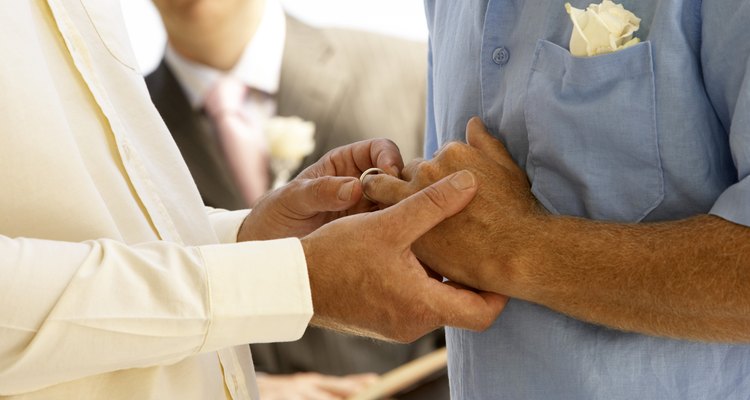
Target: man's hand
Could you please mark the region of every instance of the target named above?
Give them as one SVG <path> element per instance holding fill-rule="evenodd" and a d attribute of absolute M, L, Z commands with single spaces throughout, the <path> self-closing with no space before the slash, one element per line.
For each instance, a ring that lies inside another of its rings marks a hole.
<path fill-rule="evenodd" d="M 524 171 L 517 166 L 501 143 L 489 134 L 479 118 L 473 118 L 468 122 L 466 134 L 468 144 L 453 142 L 443 147 L 431 161 L 416 160 L 405 167 L 402 173 L 404 181 L 387 176 L 372 176 L 365 180 L 366 195 L 384 205 L 395 204 L 411 194 L 456 171 L 463 169 L 471 170 L 478 179 L 479 190 L 476 197 L 463 212 L 441 223 L 416 242 L 413 248 L 418 258 L 436 272 L 452 280 L 477 288 L 512 295 L 516 295 L 506 280 L 513 278 L 512 271 L 520 271 L 514 267 L 519 261 L 517 250 L 533 246 L 534 237 L 541 228 L 546 215 L 531 193 L 528 180 Z"/>
<path fill-rule="evenodd" d="M 348 398 L 360 392 L 370 384 L 377 380 L 377 374 L 364 374 L 341 376 L 332 376 L 315 373 L 299 373 L 291 375 L 275 375 L 259 374 L 257 378 L 261 398 L 265 400 L 335 400 Z"/>
<path fill-rule="evenodd" d="M 438 327 L 446 325 L 478 330 L 486 329 L 503 309 L 508 298 L 496 294 L 472 291 L 454 283 L 445 283 L 430 276 L 411 251 L 412 243 L 436 225 L 462 210 L 473 198 L 477 190 L 475 177 L 465 170 L 447 177 L 385 210 L 343 218 L 329 223 L 301 240 L 307 260 L 315 314 L 312 323 L 344 331 L 403 342 L 413 341 Z"/>
<path fill-rule="evenodd" d="M 433 161 L 408 164 L 402 174 L 407 182 L 385 176 L 371 176 L 364 181 L 367 196 L 385 205 L 397 203 L 416 190 L 456 170 L 467 168 L 477 176 L 479 188 L 477 195 L 464 211 L 438 225 L 414 244 L 414 253 L 435 271 L 457 282 L 537 303 L 582 320 L 624 330 L 682 339 L 749 343 L 750 339 L 750 294 L 750 286 L 736 284 L 747 281 L 750 262 L 750 229 L 710 215 L 700 215 L 684 220 L 654 223 L 622 224 L 547 214 L 531 194 L 526 176 L 516 165 L 500 142 L 492 138 L 478 119 L 471 119 L 467 128 L 468 145 L 453 143 L 444 147 Z"/>
<path fill-rule="evenodd" d="M 267 240 L 288 237 L 303 237 L 326 223 L 341 217 L 373 209 L 373 203 L 363 199 L 361 185 L 358 178 L 366 169 L 377 167 L 396 177 L 404 165 L 398 148 L 393 142 L 383 139 L 358 142 L 331 150 L 317 162 L 304 170 L 287 185 L 265 195 L 248 216 L 238 234 L 238 241 L 257 240 Z"/>

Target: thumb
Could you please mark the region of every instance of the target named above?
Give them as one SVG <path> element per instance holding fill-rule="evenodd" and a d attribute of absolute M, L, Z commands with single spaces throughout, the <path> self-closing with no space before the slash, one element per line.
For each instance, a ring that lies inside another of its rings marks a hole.
<path fill-rule="evenodd" d="M 350 208 L 358 202 L 362 197 L 362 188 L 359 179 L 351 177 L 342 177 L 326 176 L 317 178 L 305 180 L 300 186 L 296 188 L 294 193 L 286 198 L 289 200 L 288 207 L 294 210 L 301 215 L 312 215 L 320 212 L 337 211 L 345 210 Z"/>
<path fill-rule="evenodd" d="M 476 180 L 471 172 L 464 170 L 450 175 L 416 193 L 397 204 L 383 211 L 383 215 L 391 221 L 398 221 L 398 228 L 395 235 L 399 243 L 410 245 L 425 233 L 441 222 L 462 210 L 473 198 L 476 193 L 477 187 Z"/>

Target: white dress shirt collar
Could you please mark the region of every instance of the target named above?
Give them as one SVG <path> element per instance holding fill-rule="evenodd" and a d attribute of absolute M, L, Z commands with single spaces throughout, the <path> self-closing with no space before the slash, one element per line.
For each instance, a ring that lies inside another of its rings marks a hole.
<path fill-rule="evenodd" d="M 177 77 L 191 104 L 194 109 L 199 109 L 203 107 L 206 95 L 218 79 L 225 74 L 234 76 L 252 88 L 273 95 L 277 93 L 279 86 L 283 54 L 286 35 L 286 20 L 284 12 L 278 0 L 267 0 L 262 19 L 253 38 L 247 45 L 239 61 L 231 71 L 225 72 L 189 60 L 180 55 L 169 44 L 166 51 L 165 60 Z"/>

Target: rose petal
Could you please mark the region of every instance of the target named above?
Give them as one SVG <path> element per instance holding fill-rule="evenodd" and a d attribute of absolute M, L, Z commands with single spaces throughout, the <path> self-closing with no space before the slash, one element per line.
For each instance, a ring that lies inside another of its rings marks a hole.
<path fill-rule="evenodd" d="M 577 9 L 566 3 L 565 7 L 573 23 L 574 27 L 571 37 L 569 46 L 571 54 L 575 56 L 591 56 L 613 52 L 628 46 L 631 46 L 641 41 L 633 38 L 633 33 L 639 29 L 640 19 L 621 5 L 608 0 L 603 0 L 601 4 L 590 4 L 585 11 Z"/>

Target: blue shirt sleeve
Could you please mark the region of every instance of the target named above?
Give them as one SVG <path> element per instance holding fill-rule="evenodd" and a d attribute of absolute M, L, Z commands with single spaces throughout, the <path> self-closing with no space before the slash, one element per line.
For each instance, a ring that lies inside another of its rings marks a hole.
<path fill-rule="evenodd" d="M 707 93 L 729 137 L 730 150 L 737 172 L 737 182 L 722 193 L 711 209 L 710 213 L 739 224 L 750 227 L 750 41 L 748 37 L 747 23 L 750 19 L 750 3 L 742 0 L 703 1 L 703 38 L 701 46 L 702 64 Z"/>

